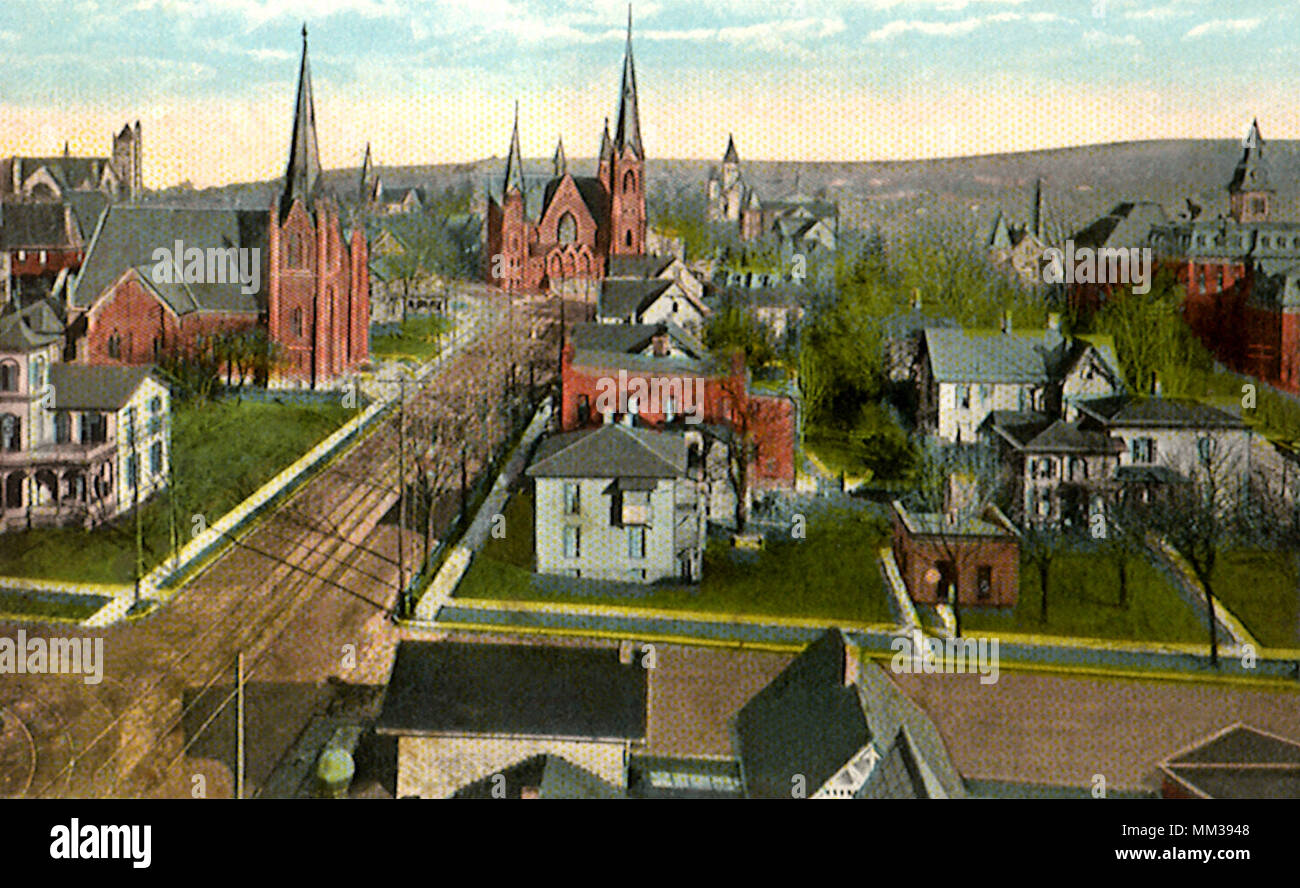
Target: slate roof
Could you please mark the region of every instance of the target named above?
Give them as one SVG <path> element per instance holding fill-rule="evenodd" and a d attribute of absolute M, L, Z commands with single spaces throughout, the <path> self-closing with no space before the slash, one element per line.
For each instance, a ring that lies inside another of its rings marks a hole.
<path fill-rule="evenodd" d="M 43 167 L 48 171 L 64 191 L 83 188 L 88 182 L 93 189 L 98 186 L 105 167 L 109 166 L 109 159 L 101 157 L 87 157 L 58 156 L 54 157 L 21 157 L 21 175 L 24 180 Z"/>
<path fill-rule="evenodd" d="M 1112 438 L 1106 432 L 1082 429 L 1078 423 L 1071 423 L 1060 419 L 1050 422 L 1037 413 L 1026 414 L 1008 411 L 998 411 L 993 420 L 994 429 L 1018 449 L 1030 453 L 1074 453 L 1101 454 L 1122 451 L 1124 446 L 1122 441 Z M 1038 417 L 1037 422 L 1026 417 Z"/>
<path fill-rule="evenodd" d="M 570 329 L 570 338 L 576 350 L 636 354 L 648 349 L 656 335 L 665 334 L 680 348 L 698 358 L 707 357 L 707 348 L 695 337 L 677 325 L 669 323 L 650 324 L 600 323 L 582 323 L 573 325 Z"/>
<path fill-rule="evenodd" d="M 609 199 L 604 185 L 598 178 L 574 176 L 572 178 L 581 198 L 598 226 L 603 226 L 608 216 L 608 207 Z M 549 206 L 563 178 L 552 178 L 546 182 L 538 210 L 534 220 L 539 222 Z"/>
<path fill-rule="evenodd" d="M 376 730 L 386 734 L 444 734 L 499 735 L 606 740 L 641 740 L 646 734 L 647 673 L 635 659 L 628 665 L 620 664 L 617 649 L 506 643 L 501 644 L 402 641 L 399 646 Z"/>
<path fill-rule="evenodd" d="M 673 281 L 661 279 L 639 279 L 622 278 L 604 280 L 601 285 L 598 304 L 598 314 L 602 317 L 627 318 L 640 313 L 649 307 L 672 285 Z"/>
<path fill-rule="evenodd" d="M 1300 743 L 1243 724 L 1237 723 L 1161 762 L 1159 768 L 1196 796 L 1213 798 L 1300 798 Z"/>
<path fill-rule="evenodd" d="M 608 278 L 656 278 L 673 263 L 675 257 L 650 254 L 644 255 L 616 255 L 610 257 L 607 273 Z"/>
<path fill-rule="evenodd" d="M 116 411 L 125 406 L 142 383 L 153 372 L 149 366 L 110 366 L 61 363 L 53 363 L 49 369 L 50 384 L 54 387 L 56 407 L 61 410 L 91 410 Z"/>
<path fill-rule="evenodd" d="M 0 207 L 0 248 L 9 250 L 27 248 L 68 248 L 73 245 L 67 225 L 65 206 L 60 202 L 12 202 L 6 201 Z"/>
<path fill-rule="evenodd" d="M 1062 355 L 1063 337 L 1055 330 L 1002 332 L 997 330 L 927 327 L 923 334 L 934 379 L 939 382 L 980 383 L 1046 383 L 1056 371 Z"/>
<path fill-rule="evenodd" d="M 887 752 L 876 765 L 866 782 L 854 797 L 876 799 L 925 799 L 931 796 L 925 784 L 918 761 L 905 731 L 900 727 Z"/>
<path fill-rule="evenodd" d="M 791 798 L 794 776 L 803 775 L 809 796 L 827 782 L 872 738 L 856 688 L 844 685 L 845 642 L 839 630 L 828 630 L 808 646 L 775 679 L 750 699 L 735 717 L 736 749 L 748 798 Z"/>
<path fill-rule="evenodd" d="M 0 351 L 15 353 L 26 353 L 58 341 L 64 333 L 64 326 L 52 308 L 43 300 L 20 310 L 9 312 L 0 318 Z"/>
<path fill-rule="evenodd" d="M 615 422 L 595 429 L 587 429 L 550 436 L 541 442 L 527 473 L 530 477 L 575 478 L 676 478 L 684 475 L 687 462 L 685 438 L 678 434 L 631 428 Z"/>
<path fill-rule="evenodd" d="M 1154 226 L 1167 224 L 1169 219 L 1162 206 L 1152 201 L 1126 201 L 1118 204 L 1108 213 L 1099 218 L 1073 236 L 1076 247 L 1107 248 L 1123 248 L 1144 247 L 1149 244 L 1151 230 Z"/>
<path fill-rule="evenodd" d="M 910 511 L 896 500 L 892 505 L 908 532 L 913 535 L 954 537 L 959 536 L 974 536 L 1012 538 L 1016 535 L 1009 529 L 1010 522 L 995 506 L 991 506 L 980 515 L 962 515 L 956 524 L 949 524 L 945 513 Z"/>
<path fill-rule="evenodd" d="M 266 211 L 246 210 L 113 205 L 109 208 L 87 251 L 86 258 L 71 293 L 70 304 L 76 308 L 87 308 L 129 268 L 139 269 L 142 278 L 178 315 L 198 310 L 256 313 L 262 304 L 262 293 L 245 294 L 239 281 L 220 284 L 156 284 L 151 279 L 154 251 L 162 246 L 173 251 L 176 240 L 182 241 L 185 248 L 258 248 L 263 266 L 267 259 L 267 233 L 268 217 Z M 268 275 L 261 273 L 260 280 L 264 292 Z"/>
<path fill-rule="evenodd" d="M 1114 397 L 1081 401 L 1078 405 L 1081 411 L 1112 427 L 1159 428 L 1198 428 L 1243 429 L 1247 427 L 1244 421 L 1220 409 L 1191 400 L 1158 397 L 1138 398 L 1123 395 Z"/>

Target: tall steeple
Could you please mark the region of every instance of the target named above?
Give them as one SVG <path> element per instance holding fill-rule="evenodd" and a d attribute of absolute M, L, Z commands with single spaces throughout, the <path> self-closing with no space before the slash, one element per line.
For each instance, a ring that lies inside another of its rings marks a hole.
<path fill-rule="evenodd" d="M 305 22 L 302 29 L 302 52 L 290 152 L 285 177 L 285 187 L 281 210 L 286 213 L 294 200 L 300 199 L 309 204 L 314 197 L 320 184 L 321 173 L 307 43 L 307 28 Z"/>
<path fill-rule="evenodd" d="M 567 162 L 562 140 L 561 136 L 558 141 L 553 161 L 554 173 L 554 178 L 561 178 L 567 173 Z"/>
<path fill-rule="evenodd" d="M 630 3 L 628 13 L 627 39 L 619 107 L 614 142 L 614 146 L 620 154 L 629 149 L 637 159 L 644 159 L 644 153 L 641 141 L 632 42 L 632 16 Z"/>
<path fill-rule="evenodd" d="M 1043 179 L 1039 176 L 1036 180 L 1030 219 L 1029 233 L 1041 242 L 1043 237 Z"/>
<path fill-rule="evenodd" d="M 518 103 L 516 100 L 514 122 L 503 188 L 503 201 L 512 189 L 518 189 L 522 195 L 524 188 L 522 162 L 519 135 L 519 110 Z"/>
<path fill-rule="evenodd" d="M 358 197 L 360 203 L 364 206 L 369 203 L 371 196 L 371 182 L 373 167 L 370 142 L 367 142 L 360 174 Z"/>
<path fill-rule="evenodd" d="M 724 155 L 723 162 L 726 164 L 739 164 L 740 161 L 736 147 L 735 147 L 733 135 L 729 133 L 727 145 Z"/>

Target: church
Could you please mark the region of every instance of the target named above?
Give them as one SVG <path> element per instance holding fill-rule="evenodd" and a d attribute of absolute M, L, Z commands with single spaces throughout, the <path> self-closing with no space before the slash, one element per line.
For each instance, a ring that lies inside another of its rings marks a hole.
<path fill-rule="evenodd" d="M 276 387 L 330 388 L 369 360 L 369 308 L 368 249 L 362 224 L 347 226 L 339 204 L 323 182 L 305 27 L 288 161 L 283 183 L 265 209 L 120 204 L 109 206 L 86 252 L 84 263 L 67 296 L 67 359 L 94 365 L 135 365 L 156 363 L 170 356 L 184 358 L 210 346 L 216 336 L 262 331 L 271 344 L 273 363 L 269 378 L 255 381 Z M 199 281 L 155 273 L 155 253 L 176 244 L 210 255 L 217 251 L 248 258 L 258 265 L 255 287 L 224 275 Z"/>
<path fill-rule="evenodd" d="M 505 175 L 499 191 L 489 194 L 486 218 L 486 249 L 483 262 L 485 279 L 509 293 L 561 293 L 593 300 L 601 282 L 609 273 L 611 258 L 644 255 L 646 239 L 645 154 L 640 132 L 630 13 L 618 111 L 612 139 L 607 119 L 601 142 L 595 176 L 577 176 L 569 170 L 561 139 L 554 154 L 552 176 L 539 188 L 525 181 L 520 146 L 517 107 Z"/>

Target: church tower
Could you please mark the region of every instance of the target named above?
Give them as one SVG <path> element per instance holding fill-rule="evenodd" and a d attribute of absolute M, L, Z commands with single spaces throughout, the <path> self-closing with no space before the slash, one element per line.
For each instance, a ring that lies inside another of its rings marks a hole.
<path fill-rule="evenodd" d="M 1229 185 L 1230 214 L 1237 222 L 1251 222 L 1268 221 L 1272 191 L 1268 183 L 1268 174 L 1262 153 L 1264 143 L 1257 122 L 1253 121 L 1243 144 L 1243 152 Z"/>
<path fill-rule="evenodd" d="M 369 291 L 365 234 L 362 225 L 354 225 L 349 240 L 344 239 L 338 203 L 323 185 L 307 44 L 307 28 L 302 29 L 303 43 L 289 153 L 282 192 L 271 201 L 267 246 L 267 330 L 279 353 L 278 382 L 314 388 L 328 387 L 332 382 L 368 359 Z"/>
<path fill-rule="evenodd" d="M 610 255 L 640 255 L 645 253 L 646 223 L 646 209 L 644 173 L 645 155 L 641 137 L 632 44 L 631 11 L 629 6 L 627 39 L 618 114 L 608 165 L 608 177 L 604 180 L 610 195 Z M 602 146 L 601 174 L 607 173 Z"/>

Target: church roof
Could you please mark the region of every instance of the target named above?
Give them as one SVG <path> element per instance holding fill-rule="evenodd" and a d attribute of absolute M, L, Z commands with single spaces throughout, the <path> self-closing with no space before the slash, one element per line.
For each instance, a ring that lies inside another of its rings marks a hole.
<path fill-rule="evenodd" d="M 738 164 L 740 161 L 737 150 L 735 146 L 733 136 L 729 133 L 727 147 L 724 155 L 723 162 L 726 163 Z"/>

